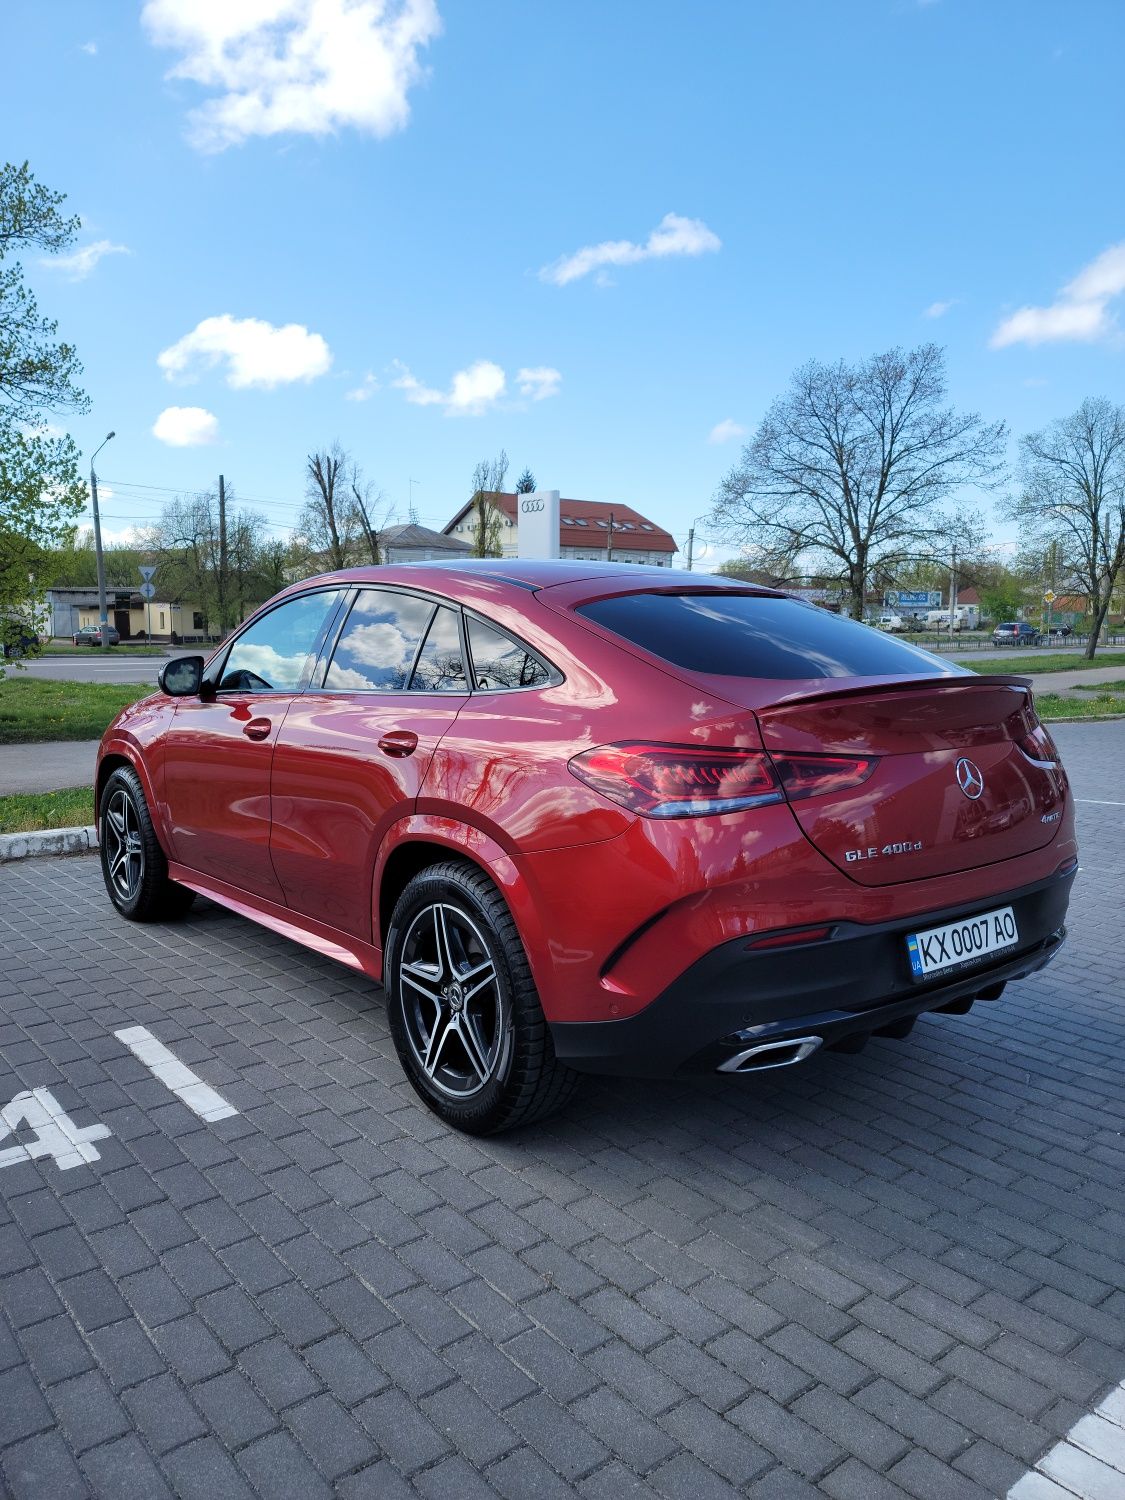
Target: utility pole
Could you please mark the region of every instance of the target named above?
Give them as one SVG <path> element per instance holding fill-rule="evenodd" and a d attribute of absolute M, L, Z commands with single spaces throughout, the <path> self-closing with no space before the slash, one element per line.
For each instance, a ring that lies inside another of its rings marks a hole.
<path fill-rule="evenodd" d="M 227 620 L 226 592 L 228 561 L 225 482 L 224 477 L 221 473 L 219 479 L 219 545 L 218 596 L 221 634 L 225 634 L 231 622 Z"/>
<path fill-rule="evenodd" d="M 951 561 L 950 588 L 949 621 L 949 640 L 952 647 L 954 630 L 957 594 L 957 545 L 955 541 L 952 546 Z"/>
<path fill-rule="evenodd" d="M 413 487 L 421 482 L 412 478 L 408 478 L 409 493 L 408 508 L 408 515 L 410 524 L 414 525 L 418 524 L 418 519 L 413 500 Z"/>
<path fill-rule="evenodd" d="M 689 530 L 687 539 L 686 552 L 686 571 L 692 571 L 693 563 L 694 534 L 695 536 L 694 525 Z"/>
<path fill-rule="evenodd" d="M 101 450 L 115 435 L 115 431 L 110 431 L 91 457 L 90 480 L 92 512 L 93 519 L 99 603 L 100 641 L 101 648 L 105 651 L 109 649 L 107 602 L 103 550 L 102 546 L 96 472 L 94 466 L 94 461 Z"/>
<path fill-rule="evenodd" d="M 614 514 L 610 510 L 608 524 L 607 547 L 607 562 L 612 560 L 614 526 Z"/>

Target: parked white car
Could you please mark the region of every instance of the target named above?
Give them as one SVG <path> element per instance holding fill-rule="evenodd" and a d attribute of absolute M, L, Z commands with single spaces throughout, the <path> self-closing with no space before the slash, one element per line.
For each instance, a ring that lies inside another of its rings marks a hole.
<path fill-rule="evenodd" d="M 906 631 L 907 626 L 903 618 L 895 612 L 885 609 L 874 622 L 879 629 L 894 632 Z"/>

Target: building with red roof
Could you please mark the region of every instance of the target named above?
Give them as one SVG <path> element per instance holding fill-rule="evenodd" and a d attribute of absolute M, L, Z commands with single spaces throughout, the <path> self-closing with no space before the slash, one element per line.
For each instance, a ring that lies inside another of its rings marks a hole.
<path fill-rule="evenodd" d="M 587 560 L 611 560 L 623 563 L 671 567 L 678 548 L 671 534 L 628 505 L 560 498 L 560 557 Z M 503 556 L 518 556 L 517 531 L 517 493 L 487 492 L 484 498 L 496 523 L 496 537 Z M 477 510 L 473 501 L 468 501 L 443 529 L 444 534 L 473 545 L 477 529 Z"/>

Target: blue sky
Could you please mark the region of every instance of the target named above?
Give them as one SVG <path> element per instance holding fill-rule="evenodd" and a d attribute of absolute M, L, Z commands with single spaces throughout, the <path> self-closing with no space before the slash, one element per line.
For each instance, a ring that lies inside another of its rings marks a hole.
<path fill-rule="evenodd" d="M 103 505 L 111 533 L 154 517 L 169 493 L 209 486 L 219 472 L 281 530 L 297 517 L 306 452 L 339 437 L 405 520 L 411 492 L 421 520 L 440 526 L 467 497 L 473 464 L 504 446 L 514 475 L 529 464 L 543 488 L 636 506 L 683 539 L 739 447 L 797 365 L 934 339 L 946 346 L 951 399 L 1024 432 L 1072 410 L 1086 394 L 1125 399 L 1124 6 L 1117 0 L 1062 5 L 1024 0 L 820 0 L 673 5 L 662 0 L 509 0 L 155 0 L 149 5 L 8 0 L 0 24 L 8 66 L 0 112 L 5 157 L 30 164 L 84 219 L 77 263 L 28 268 L 41 300 L 82 353 L 93 411 L 72 427 L 87 454 L 111 427 L 118 435 L 98 462 L 112 492 Z"/>

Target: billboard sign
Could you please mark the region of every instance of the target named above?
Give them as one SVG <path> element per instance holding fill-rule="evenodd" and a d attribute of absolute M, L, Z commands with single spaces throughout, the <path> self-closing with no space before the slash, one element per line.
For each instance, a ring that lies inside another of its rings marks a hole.
<path fill-rule="evenodd" d="M 884 605 L 890 609 L 921 610 L 931 608 L 939 608 L 942 604 L 942 595 L 940 590 L 891 590 L 884 593 Z"/>

